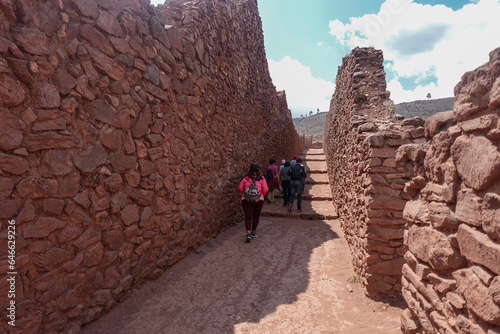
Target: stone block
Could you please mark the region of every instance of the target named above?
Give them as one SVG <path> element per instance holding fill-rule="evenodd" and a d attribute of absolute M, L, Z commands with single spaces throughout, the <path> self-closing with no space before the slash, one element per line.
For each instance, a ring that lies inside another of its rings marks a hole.
<path fill-rule="evenodd" d="M 427 138 L 431 138 L 435 136 L 442 128 L 448 124 L 452 126 L 455 122 L 455 117 L 453 111 L 446 111 L 437 113 L 430 117 L 425 120 L 425 135 Z"/>
<path fill-rule="evenodd" d="M 500 305 L 500 276 L 495 276 L 497 277 L 494 277 L 489 286 L 488 291 L 489 296 L 490 296 L 497 305 Z"/>
<path fill-rule="evenodd" d="M 21 200 L 19 199 L 6 199 L 4 200 L 0 200 L 0 219 L 10 219 L 14 217 L 17 213 L 21 205 Z"/>
<path fill-rule="evenodd" d="M 21 175 L 28 170 L 28 162 L 26 159 L 13 155 L 0 153 L 0 171 L 9 173 L 15 175 Z"/>
<path fill-rule="evenodd" d="M 498 275 L 500 275 L 500 245 L 492 240 L 485 234 L 465 224 L 461 224 L 458 230 L 457 237 L 461 254 L 470 261 L 484 266 Z"/>
<path fill-rule="evenodd" d="M 482 219 L 482 225 L 483 229 L 491 239 L 498 241 L 500 240 L 500 195 L 496 193 L 492 192 L 490 193 L 486 193 L 483 198 L 483 203 L 481 215 Z"/>
<path fill-rule="evenodd" d="M 405 200 L 395 197 L 391 197 L 383 195 L 376 195 L 372 197 L 365 199 L 367 206 L 371 209 L 378 209 L 397 210 L 401 211 L 404 209 L 406 202 Z"/>
<path fill-rule="evenodd" d="M 73 158 L 73 162 L 76 167 L 81 171 L 85 173 L 90 173 L 95 170 L 98 166 L 106 163 L 108 156 L 105 150 L 100 142 L 97 142 L 92 145 L 86 148 L 77 154 Z"/>
<path fill-rule="evenodd" d="M 496 115 L 486 115 L 462 122 L 457 125 L 463 130 L 463 131 L 467 133 L 476 131 L 487 132 L 497 124 L 498 118 Z"/>
<path fill-rule="evenodd" d="M 58 184 L 56 180 L 52 179 L 48 179 L 33 177 L 26 177 L 19 182 L 16 186 L 16 194 L 22 198 L 38 198 L 57 197 L 57 192 Z"/>
<path fill-rule="evenodd" d="M 125 75 L 125 71 L 123 67 L 122 67 L 111 58 L 97 49 L 93 48 L 94 47 L 87 46 L 87 50 L 94 62 L 94 63 L 98 70 L 107 75 L 111 78 L 118 81 L 123 79 Z"/>
<path fill-rule="evenodd" d="M 82 144 L 81 140 L 77 138 L 70 135 L 65 135 L 50 131 L 46 131 L 41 133 L 29 133 L 25 134 L 22 140 L 22 144 L 29 152 L 33 152 L 41 150 L 50 149 L 63 149 L 80 147 Z"/>
<path fill-rule="evenodd" d="M 19 147 L 23 139 L 24 130 L 26 126 L 24 122 L 10 113 L 7 109 L 0 108 L 0 118 L 2 121 L 0 124 L 0 149 L 8 151 Z M 24 99 L 24 91 L 22 87 L 18 87 L 14 84 L 10 82 L 5 83 L 2 76 L 0 76 L 0 98 L 4 100 L 4 105 L 8 99 L 4 92 L 8 90 L 16 90 L 15 94 L 23 93 L 22 100 L 19 96 L 20 103 L 15 100 L 14 104 L 20 104 Z M 7 87 L 3 87 L 6 83 Z"/>
<path fill-rule="evenodd" d="M 468 186 L 476 190 L 482 190 L 500 177 L 500 153 L 495 145 L 488 139 L 482 136 L 474 136 L 470 138 L 464 136 L 460 136 L 456 140 L 451 148 L 452 157 L 457 169 L 458 173 Z"/>
<path fill-rule="evenodd" d="M 60 176 L 69 174 L 73 170 L 72 165 L 70 161 L 70 157 L 69 153 L 65 150 L 48 150 L 44 152 L 42 157 L 40 167 L 40 171 L 43 177 L 49 177 Z"/>
<path fill-rule="evenodd" d="M 455 280 L 446 278 L 436 273 L 430 273 L 427 277 L 432 283 L 435 290 L 442 294 L 444 294 L 450 290 L 454 290 L 456 286 L 456 282 Z"/>
<path fill-rule="evenodd" d="M 465 308 L 466 306 L 466 301 L 460 296 L 452 292 L 447 292 L 446 294 L 446 298 L 449 303 L 456 309 L 458 309 L 460 310 Z"/>
<path fill-rule="evenodd" d="M 467 307 L 475 313 L 481 319 L 491 324 L 499 326 L 500 324 L 500 306 L 494 302 L 492 298 L 488 293 L 488 288 L 482 284 L 481 280 L 477 277 L 471 269 L 462 269 L 453 273 L 453 276 L 457 282 L 457 291 L 462 294 L 467 303 Z"/>
<path fill-rule="evenodd" d="M 446 270 L 460 268 L 464 260 L 457 249 L 452 246 L 449 238 L 448 238 L 442 233 L 429 227 L 421 227 L 413 226 L 408 230 L 407 245 L 409 250 L 419 259 L 430 264 L 435 270 Z"/>
<path fill-rule="evenodd" d="M 422 160 L 425 157 L 426 153 L 425 145 L 413 143 L 414 144 L 406 144 L 401 146 L 397 149 L 395 157 L 395 161 L 399 162 L 414 161 L 414 162 Z"/>
<path fill-rule="evenodd" d="M 396 156 L 396 150 L 394 149 L 389 148 L 385 148 L 377 149 L 379 148 L 374 148 L 370 150 L 369 158 L 395 158 Z"/>
<path fill-rule="evenodd" d="M 65 226 L 66 222 L 55 218 L 47 217 L 38 217 L 34 222 L 24 225 L 23 230 L 23 238 L 41 238 L 46 237 L 52 232 L 56 230 Z"/>
<path fill-rule="evenodd" d="M 420 326 L 419 325 L 413 318 L 410 309 L 406 309 L 402 312 L 401 317 L 401 326 L 403 329 L 404 333 L 409 334 L 416 334 Z"/>
<path fill-rule="evenodd" d="M 476 195 L 474 191 L 470 189 L 463 189 L 458 192 L 456 207 L 455 210 L 455 218 L 460 222 L 466 223 L 470 225 L 480 227 L 482 224 L 481 214 L 482 212 L 482 199 Z"/>
<path fill-rule="evenodd" d="M 405 206 L 403 212 L 403 218 L 409 221 L 409 222 L 422 224 L 429 225 L 429 211 L 428 204 L 421 200 L 415 200 L 411 201 L 408 201 Z"/>
<path fill-rule="evenodd" d="M 405 262 L 404 258 L 398 258 L 388 261 L 383 261 L 367 266 L 366 271 L 367 273 L 385 275 L 396 276 L 400 276 L 402 271 L 402 267 Z"/>
<path fill-rule="evenodd" d="M 48 46 L 48 39 L 46 34 L 37 29 L 33 29 L 25 27 L 12 27 L 12 35 L 18 46 L 25 51 L 34 55 L 43 56 L 47 56 L 50 54 L 50 50 Z"/>

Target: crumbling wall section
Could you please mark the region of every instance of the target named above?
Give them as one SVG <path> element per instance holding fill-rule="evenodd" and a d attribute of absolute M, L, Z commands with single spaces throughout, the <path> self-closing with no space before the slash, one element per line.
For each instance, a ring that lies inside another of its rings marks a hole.
<path fill-rule="evenodd" d="M 401 215 L 406 202 L 405 198 L 401 198 L 401 193 L 413 170 L 406 167 L 404 162 L 395 162 L 396 150 L 402 144 L 424 142 L 423 120 L 418 118 L 397 122 L 392 118 L 393 108 L 386 87 L 382 52 L 371 48 L 357 48 L 344 58 L 337 75 L 335 94 L 332 99 L 325 129 L 324 149 L 327 159 L 328 173 L 334 202 L 351 252 L 353 264 L 362 284 L 366 287 L 368 295 L 376 297 L 398 294 L 401 289 L 400 279 L 405 250 L 403 243 L 405 221 Z"/>
<path fill-rule="evenodd" d="M 477 69 L 465 74 L 455 88 L 455 100 L 453 111 L 437 114 L 426 120 L 425 129 L 427 141 L 426 147 L 402 146 L 398 152 L 399 161 L 406 161 L 414 164 L 415 175 L 404 191 L 413 199 L 406 204 L 403 217 L 409 222 L 404 241 L 409 251 L 405 255 L 406 263 L 403 267 L 402 293 L 409 306 L 402 314 L 402 329 L 404 333 L 500 333 L 500 327 L 500 48 L 490 52 L 490 61 Z"/>
<path fill-rule="evenodd" d="M 270 157 L 291 156 L 301 151 L 305 143 L 296 133 L 283 93 L 279 96 L 270 78 L 264 48 L 262 28 L 255 0 L 241 1 L 212 0 L 189 2 L 170 1 L 156 9 L 143 0 L 25 0 L 0 2 L 0 296 L 0 332 L 10 331 L 7 292 L 10 288 L 6 273 L 15 272 L 16 331 L 28 333 L 77 332 L 82 324 L 92 321 L 129 295 L 131 288 L 161 275 L 167 267 L 182 258 L 192 247 L 196 247 L 243 218 L 236 186 L 253 161 L 265 166 Z M 15 263 L 9 268 L 7 222 L 15 226 Z"/>

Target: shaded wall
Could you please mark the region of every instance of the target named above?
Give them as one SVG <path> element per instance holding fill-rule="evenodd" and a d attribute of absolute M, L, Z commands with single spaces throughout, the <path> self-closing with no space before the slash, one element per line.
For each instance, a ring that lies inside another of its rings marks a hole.
<path fill-rule="evenodd" d="M 2 311 L 0 332 L 12 329 L 6 324 L 7 290 L 7 220 L 16 220 L 16 330 L 27 333 L 77 332 L 82 324 L 92 321 L 129 295 L 131 288 L 161 275 L 167 267 L 185 256 L 189 249 L 205 242 L 229 226 L 243 219 L 236 185 L 253 161 L 265 166 L 270 157 L 292 156 L 304 148 L 304 141 L 295 131 L 284 93 L 277 93 L 269 75 L 256 1 L 211 0 L 185 3 L 171 1 L 157 9 L 140 0 L 80 0 L 26 1 L 0 2 L 0 202 L 1 236 L 0 307 Z"/>
<path fill-rule="evenodd" d="M 425 129 L 427 144 L 419 155 L 405 155 L 404 151 L 415 151 L 414 147 L 400 147 L 402 160 L 414 164 L 415 176 L 405 189 L 412 199 L 405 207 L 404 218 L 409 222 L 405 240 L 408 250 L 403 268 L 403 295 L 410 307 L 402 314 L 402 328 L 404 333 L 500 333 L 500 148 L 500 48 L 490 52 L 490 61 L 476 70 L 465 73 L 455 88 L 455 100 L 453 111 L 437 114 L 426 120 Z"/>

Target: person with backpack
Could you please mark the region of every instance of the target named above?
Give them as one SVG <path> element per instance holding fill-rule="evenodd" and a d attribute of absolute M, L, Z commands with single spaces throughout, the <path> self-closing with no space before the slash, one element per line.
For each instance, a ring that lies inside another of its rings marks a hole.
<path fill-rule="evenodd" d="M 242 194 L 242 205 L 245 216 L 245 226 L 247 234 L 246 235 L 245 242 L 250 242 L 252 238 L 257 237 L 256 229 L 258 225 L 261 213 L 264 203 L 264 197 L 268 190 L 268 186 L 265 178 L 260 175 L 258 164 L 254 163 L 250 166 L 248 174 L 240 181 L 238 189 Z"/>
<path fill-rule="evenodd" d="M 283 190 L 283 201 L 285 207 L 286 205 L 287 207 L 290 196 L 290 186 L 291 178 L 288 174 L 288 172 L 291 166 L 289 161 L 285 161 L 283 168 L 281 169 L 280 174 L 281 183 Z"/>
<path fill-rule="evenodd" d="M 307 176 L 305 169 L 301 164 L 302 158 L 298 156 L 296 164 L 291 166 L 289 172 L 288 170 L 288 175 L 291 177 L 290 188 L 291 191 L 290 194 L 288 206 L 288 211 L 291 212 L 295 195 L 297 193 L 297 212 L 301 213 L 302 195 L 302 187 L 303 177 L 304 181 Z"/>
<path fill-rule="evenodd" d="M 267 166 L 266 178 L 269 191 L 267 194 L 267 197 L 268 203 L 275 203 L 275 190 L 281 188 L 279 187 L 278 174 L 278 169 L 276 165 L 276 160 L 274 159 L 270 159 L 269 164 L 268 168 Z"/>
<path fill-rule="evenodd" d="M 302 184 L 301 186 L 302 194 L 305 190 L 305 186 L 306 182 L 305 180 L 305 176 L 301 178 L 302 180 Z M 297 160 L 297 164 L 300 164 L 304 169 L 305 171 L 305 168 L 302 162 L 302 158 L 298 159 Z"/>

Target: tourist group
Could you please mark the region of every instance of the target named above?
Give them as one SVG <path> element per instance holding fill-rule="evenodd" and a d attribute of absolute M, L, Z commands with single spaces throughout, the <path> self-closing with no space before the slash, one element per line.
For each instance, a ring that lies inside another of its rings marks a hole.
<path fill-rule="evenodd" d="M 307 175 L 306 171 L 302 163 L 302 157 L 294 156 L 292 160 L 288 161 L 283 159 L 280 166 L 278 167 L 275 159 L 270 159 L 269 164 L 266 170 L 265 177 L 261 175 L 259 165 L 255 163 L 251 164 L 248 172 L 239 183 L 239 190 L 241 194 L 242 205 L 245 216 L 245 220 L 246 236 L 245 241 L 250 242 L 252 238 L 257 237 L 256 229 L 258 225 L 261 212 L 265 201 L 269 203 L 275 203 L 275 192 L 279 192 L 281 187 L 283 194 L 283 204 L 291 213 L 295 196 L 297 194 L 297 213 L 302 212 L 302 193 L 305 188 L 305 179 Z"/>

